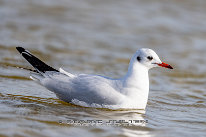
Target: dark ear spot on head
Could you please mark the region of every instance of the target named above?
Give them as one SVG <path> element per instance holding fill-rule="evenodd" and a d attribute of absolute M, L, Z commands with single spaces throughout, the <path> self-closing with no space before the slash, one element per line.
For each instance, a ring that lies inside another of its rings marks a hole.
<path fill-rule="evenodd" d="M 141 57 L 139 56 L 138 55 L 137 60 L 140 62 L 141 61 Z"/>

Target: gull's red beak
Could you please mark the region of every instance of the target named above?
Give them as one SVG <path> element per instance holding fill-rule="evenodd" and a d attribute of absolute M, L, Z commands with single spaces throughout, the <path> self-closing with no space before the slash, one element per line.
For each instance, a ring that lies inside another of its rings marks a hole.
<path fill-rule="evenodd" d="M 163 62 L 160 64 L 156 64 L 159 66 L 164 67 L 169 69 L 173 69 L 174 68 L 170 66 L 170 65 Z"/>

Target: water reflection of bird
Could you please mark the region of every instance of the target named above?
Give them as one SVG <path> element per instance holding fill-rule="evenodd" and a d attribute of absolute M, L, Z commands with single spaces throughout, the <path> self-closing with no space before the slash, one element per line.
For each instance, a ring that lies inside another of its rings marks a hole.
<path fill-rule="evenodd" d="M 159 66 L 171 69 L 173 69 L 171 66 L 161 61 L 158 56 L 153 50 L 144 48 L 137 50 L 131 59 L 130 62 L 127 74 L 123 77 L 119 79 L 114 79 L 98 75 L 82 74 L 75 75 L 65 71 L 62 69 L 57 70 L 49 66 L 34 56 L 28 51 L 21 47 L 17 47 L 17 49 L 26 60 L 35 68 L 37 72 L 31 72 L 31 78 L 39 83 L 57 95 L 57 97 L 66 102 L 73 103 L 79 105 L 93 107 L 99 107 L 115 109 L 124 108 L 145 109 L 147 103 L 149 90 L 149 83 L 148 70 L 154 67 L 158 67 Z"/>

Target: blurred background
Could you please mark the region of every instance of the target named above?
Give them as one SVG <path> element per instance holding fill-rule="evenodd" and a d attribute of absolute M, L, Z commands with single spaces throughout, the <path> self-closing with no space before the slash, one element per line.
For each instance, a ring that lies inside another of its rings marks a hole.
<path fill-rule="evenodd" d="M 206 0 L 200 0 L 117 0 L 43 0 L 39 1 L 35 0 L 0 0 L 0 136 L 91 136 L 101 136 L 106 137 L 113 136 L 161 136 L 165 137 L 182 136 L 205 136 L 206 124 L 206 101 L 206 58 Z M 123 77 L 126 73 L 129 61 L 132 55 L 140 48 L 150 48 L 156 51 L 162 61 L 166 62 L 174 67 L 174 70 L 158 69 L 154 69 L 150 71 L 150 92 L 148 104 L 145 115 L 135 110 L 121 111 L 114 111 L 86 108 L 71 105 L 58 100 L 55 95 L 29 79 L 29 72 L 19 69 L 14 66 L 30 68 L 29 64 L 16 52 L 15 46 L 22 46 L 28 49 L 37 56 L 44 61 L 55 68 L 61 67 L 70 72 L 75 73 L 85 73 L 105 75 L 115 78 Z M 141 119 L 148 120 L 148 124 L 140 126 L 122 126 L 118 127 L 114 126 L 82 127 L 71 125 L 58 124 L 58 120 L 77 119 Z"/>

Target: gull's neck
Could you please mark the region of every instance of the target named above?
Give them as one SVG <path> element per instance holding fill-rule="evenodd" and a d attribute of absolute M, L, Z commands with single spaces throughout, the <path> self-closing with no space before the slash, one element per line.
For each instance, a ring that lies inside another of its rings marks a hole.
<path fill-rule="evenodd" d="M 144 66 L 139 63 L 133 64 L 133 65 L 130 63 L 127 74 L 125 76 L 123 79 L 123 83 L 124 87 L 131 88 L 136 88 L 136 89 L 141 91 L 142 92 L 148 92 L 149 90 L 149 83 L 148 70 L 149 70 L 148 68 Z"/>

